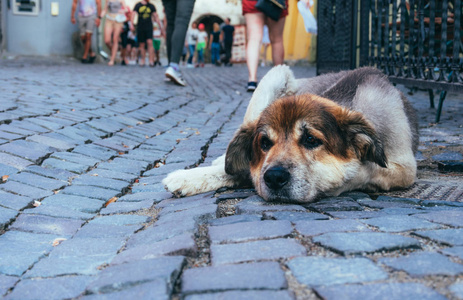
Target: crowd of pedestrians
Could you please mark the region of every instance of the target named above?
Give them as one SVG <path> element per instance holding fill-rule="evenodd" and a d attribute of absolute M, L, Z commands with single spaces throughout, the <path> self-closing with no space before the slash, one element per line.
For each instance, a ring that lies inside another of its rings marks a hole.
<path fill-rule="evenodd" d="M 118 63 L 122 65 L 161 66 L 160 55 L 161 44 L 164 39 L 168 61 L 165 73 L 166 77 L 175 83 L 182 86 L 186 85 L 180 70 L 181 60 L 188 68 L 205 67 L 204 52 L 209 50 L 212 64 L 218 66 L 232 66 L 232 50 L 234 39 L 235 29 L 231 22 L 230 18 L 226 18 L 222 24 L 214 23 L 210 32 L 206 32 L 205 24 L 194 22 L 189 26 L 195 0 L 162 0 L 165 18 L 161 20 L 154 4 L 147 0 L 141 0 L 132 8 L 127 5 L 124 0 L 106 0 L 103 8 L 100 0 L 73 0 L 71 16 L 71 22 L 75 24 L 77 15 L 81 39 L 84 49 L 81 61 L 86 64 L 94 62 L 97 54 L 92 50 L 91 42 L 94 29 L 100 26 L 101 21 L 104 17 L 104 42 L 108 49 L 109 55 L 100 50 L 101 55 L 108 60 L 108 66 L 112 66 Z M 288 0 L 285 0 L 285 7 L 277 20 L 271 18 L 255 7 L 257 0 L 242 0 L 242 10 L 246 23 L 246 61 L 248 69 L 248 76 L 247 91 L 252 92 L 257 86 L 257 71 L 260 59 L 265 66 L 267 49 L 270 44 L 272 51 L 272 61 L 274 65 L 282 64 L 284 60 L 283 31 L 288 10 Z M 264 45 L 264 55 L 261 59 L 261 49 Z M 309 5 L 310 0 L 300 0 Z M 120 59 L 116 60 L 119 51 Z"/>

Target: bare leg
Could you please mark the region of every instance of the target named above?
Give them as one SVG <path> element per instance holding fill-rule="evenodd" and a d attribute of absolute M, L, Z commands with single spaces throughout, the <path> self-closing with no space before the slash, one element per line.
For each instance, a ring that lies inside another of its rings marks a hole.
<path fill-rule="evenodd" d="M 110 26 L 109 24 L 105 26 L 104 31 L 104 40 L 105 44 L 110 51 L 111 51 L 112 47 L 112 44 L 111 39 L 113 30 L 111 24 Z"/>
<path fill-rule="evenodd" d="M 119 39 L 122 26 L 116 26 L 114 29 L 112 37 L 113 37 L 112 41 L 111 56 L 110 60 L 108 64 L 109 65 L 114 65 L 116 56 L 117 54 L 119 43 Z"/>
<path fill-rule="evenodd" d="M 145 62 L 146 53 L 145 44 L 146 43 L 142 42 L 139 43 L 140 58 L 141 58 L 139 62 L 140 67 L 141 66 L 144 66 Z"/>
<path fill-rule="evenodd" d="M 149 64 L 150 66 L 154 64 L 154 53 L 153 40 L 151 39 L 147 39 L 146 41 L 148 50 L 149 58 Z"/>
<path fill-rule="evenodd" d="M 285 22 L 285 16 L 277 21 L 267 18 L 267 24 L 269 28 L 269 37 L 271 42 L 272 50 L 272 58 L 274 66 L 284 63 L 284 53 L 283 34 Z"/>
<path fill-rule="evenodd" d="M 249 13 L 245 15 L 247 35 L 247 39 L 246 58 L 249 75 L 248 81 L 257 81 L 257 70 L 259 59 L 259 50 L 263 35 L 263 28 L 265 17 L 263 13 Z"/>

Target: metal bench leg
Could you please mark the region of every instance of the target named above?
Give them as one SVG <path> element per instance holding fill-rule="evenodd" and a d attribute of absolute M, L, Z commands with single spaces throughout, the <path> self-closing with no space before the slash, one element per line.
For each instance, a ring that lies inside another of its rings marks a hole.
<path fill-rule="evenodd" d="M 435 108 L 434 98 L 434 94 L 432 89 L 428 89 L 429 96 L 430 102 L 430 108 Z"/>
<path fill-rule="evenodd" d="M 435 124 L 436 122 L 437 124 L 440 120 L 440 117 L 443 104 L 444 101 L 447 94 L 447 91 L 442 91 L 440 95 L 439 103 L 438 108 L 436 114 Z"/>

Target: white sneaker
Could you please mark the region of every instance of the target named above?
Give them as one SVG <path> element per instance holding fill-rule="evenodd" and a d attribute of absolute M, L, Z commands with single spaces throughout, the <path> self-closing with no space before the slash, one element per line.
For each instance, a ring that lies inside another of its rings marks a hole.
<path fill-rule="evenodd" d="M 170 66 L 166 69 L 165 76 L 175 83 L 182 86 L 186 86 L 186 83 L 182 77 L 181 73 L 175 70 L 173 67 Z"/>
<path fill-rule="evenodd" d="M 189 64 L 188 63 L 187 68 L 194 68 L 194 65 L 193 64 Z"/>

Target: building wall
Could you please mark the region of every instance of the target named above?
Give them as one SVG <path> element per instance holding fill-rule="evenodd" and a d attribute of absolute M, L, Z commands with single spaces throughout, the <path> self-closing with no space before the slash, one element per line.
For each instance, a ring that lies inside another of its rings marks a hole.
<path fill-rule="evenodd" d="M 12 8 L 3 11 L 6 21 L 6 47 L 7 51 L 15 54 L 36 55 L 73 55 L 72 38 L 72 33 L 78 30 L 77 25 L 73 25 L 70 21 L 72 2 L 71 0 L 41 0 L 38 16 L 14 15 Z M 59 6 L 59 13 L 56 17 L 51 15 L 51 2 L 57 2 Z M 9 0 L 12 6 L 14 4 L 13 0 Z"/>

